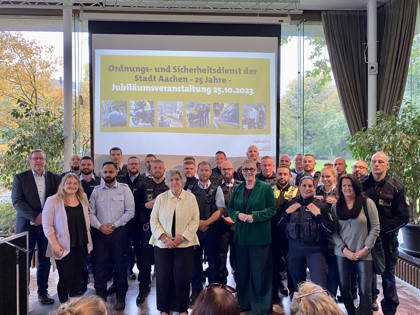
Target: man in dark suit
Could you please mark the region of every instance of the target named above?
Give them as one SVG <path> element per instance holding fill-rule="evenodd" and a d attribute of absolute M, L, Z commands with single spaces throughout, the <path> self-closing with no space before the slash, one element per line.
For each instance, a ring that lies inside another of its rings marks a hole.
<path fill-rule="evenodd" d="M 50 259 L 45 256 L 48 241 L 43 232 L 42 225 L 42 211 L 46 198 L 56 193 L 59 182 L 59 176 L 45 170 L 46 156 L 45 152 L 40 149 L 35 149 L 29 154 L 29 159 L 31 170 L 20 173 L 14 176 L 12 191 L 12 199 L 13 205 L 17 212 L 16 223 L 16 233 L 28 231 L 29 235 L 29 260 L 31 261 L 35 246 L 37 243 L 38 257 L 37 273 L 38 297 L 39 302 L 43 304 L 53 304 L 54 300 L 48 294 L 48 280 L 50 268 Z"/>

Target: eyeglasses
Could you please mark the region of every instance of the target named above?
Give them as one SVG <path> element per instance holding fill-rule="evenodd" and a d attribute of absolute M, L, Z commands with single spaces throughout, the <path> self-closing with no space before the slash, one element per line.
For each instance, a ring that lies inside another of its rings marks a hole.
<path fill-rule="evenodd" d="M 204 294 L 206 293 L 208 289 L 215 288 L 221 288 L 226 290 L 231 293 L 235 298 L 237 293 L 236 289 L 230 286 L 225 284 L 216 283 L 212 283 L 208 285 L 207 285 L 205 289 L 205 293 Z"/>
<path fill-rule="evenodd" d="M 46 159 L 42 157 L 41 157 L 32 157 L 31 160 L 36 161 L 42 161 Z"/>
<path fill-rule="evenodd" d="M 353 168 L 354 169 L 367 169 L 367 167 L 362 166 L 358 166 L 354 165 Z"/>
<path fill-rule="evenodd" d="M 254 168 L 244 168 L 241 170 L 245 173 L 249 172 L 252 173 L 256 171 L 256 169 Z"/>

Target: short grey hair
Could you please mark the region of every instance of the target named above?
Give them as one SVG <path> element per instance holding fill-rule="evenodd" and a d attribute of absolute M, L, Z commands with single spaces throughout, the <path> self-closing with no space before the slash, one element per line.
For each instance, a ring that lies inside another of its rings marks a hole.
<path fill-rule="evenodd" d="M 39 152 L 43 154 L 45 160 L 46 158 L 46 153 L 41 149 L 37 148 L 37 149 L 32 150 L 29 155 L 29 160 L 31 160 L 33 154 L 35 153 L 39 153 Z"/>
<path fill-rule="evenodd" d="M 168 171 L 167 171 L 165 175 L 165 182 L 168 187 L 169 185 L 169 180 L 176 175 L 178 175 L 181 179 L 182 185 L 184 186 L 186 182 L 186 178 L 184 174 L 180 170 L 176 169 L 172 169 Z"/>

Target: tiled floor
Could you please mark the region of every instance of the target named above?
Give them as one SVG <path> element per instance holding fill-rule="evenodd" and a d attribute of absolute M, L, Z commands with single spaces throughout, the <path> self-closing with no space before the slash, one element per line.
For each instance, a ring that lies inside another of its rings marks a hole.
<path fill-rule="evenodd" d="M 137 280 L 129 280 L 129 287 L 126 299 L 126 307 L 124 311 L 114 311 L 115 295 L 109 296 L 107 303 L 108 313 L 117 315 L 125 314 L 133 315 L 137 314 L 152 315 L 159 314 L 156 308 L 155 281 L 153 280 L 151 292 L 146 301 L 141 307 L 137 307 L 135 300 L 138 294 L 138 287 Z M 58 275 L 57 271 L 51 271 L 49 279 L 49 292 L 56 300 L 55 304 L 47 306 L 39 304 L 37 300 L 36 289 L 36 269 L 32 267 L 31 272 L 30 292 L 34 292 L 29 295 L 29 309 L 31 315 L 46 315 L 50 312 L 58 308 L 59 304 L 57 296 L 56 286 L 58 279 Z M 420 314 L 420 290 L 417 289 L 397 279 L 398 291 L 400 302 L 400 306 L 396 315 L 415 315 Z M 289 315 L 289 298 L 283 298 L 282 303 L 284 312 L 279 311 L 277 306 L 273 309 L 276 311 L 272 314 L 282 314 Z M 87 294 L 94 294 L 93 284 L 89 284 Z M 234 286 L 233 278 L 229 276 L 229 284 Z M 339 304 L 345 315 L 346 314 L 344 304 Z M 382 314 L 381 309 L 373 315 L 378 315 Z M 378 282 L 381 281 L 379 276 Z M 378 286 L 381 288 L 380 282 Z M 245 315 L 250 313 L 242 313 Z"/>

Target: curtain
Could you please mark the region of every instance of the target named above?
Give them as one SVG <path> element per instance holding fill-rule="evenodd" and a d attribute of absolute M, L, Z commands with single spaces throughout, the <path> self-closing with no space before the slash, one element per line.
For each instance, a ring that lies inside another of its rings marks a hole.
<path fill-rule="evenodd" d="M 367 125 L 367 67 L 363 57 L 366 46 L 366 37 L 367 31 L 366 12 L 362 11 L 323 11 L 322 16 L 323 26 L 331 65 L 343 111 L 351 133 L 352 135 Z"/>
<path fill-rule="evenodd" d="M 343 111 L 352 135 L 367 126 L 367 66 L 365 62 L 365 54 L 367 30 L 366 11 L 323 11 L 322 16 L 323 26 L 332 69 L 336 83 Z M 378 104 L 377 109 L 390 113 L 399 108 L 404 93 L 408 70 L 412 43 L 415 29 L 417 10 L 419 0 L 391 0 L 378 9 Z"/>
<path fill-rule="evenodd" d="M 400 108 L 404 93 L 407 77 L 412 44 L 415 30 L 418 0 L 392 0 L 378 9 L 378 56 L 379 65 L 378 82 L 378 110 L 381 110 L 389 114 Z"/>

